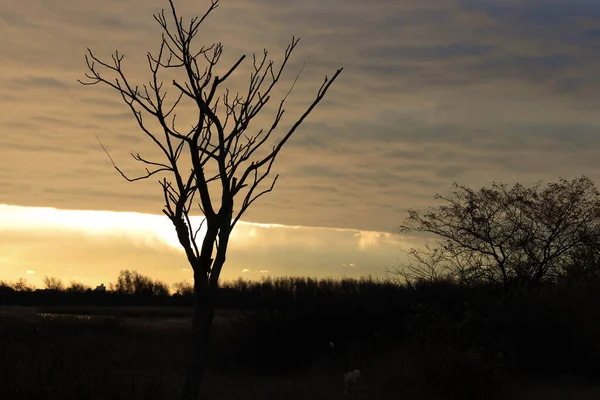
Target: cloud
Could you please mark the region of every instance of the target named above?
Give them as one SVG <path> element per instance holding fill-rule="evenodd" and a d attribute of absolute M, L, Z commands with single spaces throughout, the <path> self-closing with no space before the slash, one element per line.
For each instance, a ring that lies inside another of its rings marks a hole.
<path fill-rule="evenodd" d="M 600 5 L 596 2 L 592 0 L 587 0 L 579 1 L 575 4 L 558 0 L 522 0 L 524 1 L 504 0 L 461 0 L 461 4 L 473 9 L 478 9 L 495 18 L 507 22 L 512 21 L 516 21 L 524 25 L 529 25 L 551 27 L 555 27 L 569 22 L 575 19 L 582 18 L 600 19 Z"/>
<path fill-rule="evenodd" d="M 32 77 L 23 78 L 16 80 L 15 84 L 19 85 L 30 86 L 34 86 L 40 88 L 55 88 L 62 89 L 70 87 L 63 82 L 59 80 L 52 77 L 46 76 L 34 76 Z"/>
<path fill-rule="evenodd" d="M 121 269 L 133 269 L 169 283 L 191 278 L 192 272 L 172 227 L 166 217 L 133 213 L 91 212 L 7 206 L 0 206 L 0 245 L 3 279 L 13 280 L 23 276 L 23 270 L 38 271 L 40 276 L 49 275 L 68 281 L 74 276 L 80 277 L 83 282 L 92 285 L 114 281 Z M 241 276 L 250 279 L 259 279 L 261 275 L 280 276 L 294 275 L 322 277 L 363 276 L 381 276 L 387 267 L 393 266 L 403 251 L 423 241 L 422 239 L 390 234 L 339 229 L 241 223 L 236 226 L 231 238 L 226 265 L 221 276 L 223 280 L 236 279 Z M 41 284 L 41 278 L 37 278 L 35 284 Z"/>
<path fill-rule="evenodd" d="M 198 39 L 205 42 L 220 41 L 225 45 L 220 72 L 242 55 L 267 49 L 278 63 L 292 34 L 302 38 L 276 95 L 285 95 L 305 60 L 306 66 L 290 97 L 280 128 L 289 127 L 312 100 L 323 78 L 342 66 L 346 67 L 328 94 L 289 141 L 272 169 L 281 175 L 274 191 L 256 202 L 244 217 L 248 221 L 298 226 L 331 227 L 393 233 L 410 208 L 421 208 L 433 202 L 433 194 L 447 192 L 453 180 L 475 187 L 497 181 L 525 183 L 587 174 L 593 179 L 600 178 L 598 119 L 600 80 L 600 2 L 581 0 L 576 5 L 560 0 L 469 0 L 385 1 L 329 0 L 281 1 L 232 0 L 222 4 L 207 21 Z M 122 63 L 133 84 L 144 85 L 149 79 L 145 52 L 158 50 L 161 31 L 151 15 L 167 5 L 163 0 L 149 0 L 141 7 L 131 2 L 54 1 L 52 8 L 39 0 L 0 16 L 3 34 L 14 39 L 3 44 L 0 67 L 0 121 L 3 155 L 0 159 L 0 199 L 15 205 L 159 213 L 164 203 L 156 180 L 129 185 L 117 174 L 96 140 L 97 134 L 120 167 L 130 174 L 143 173 L 143 166 L 131 161 L 130 152 L 151 156 L 158 155 L 116 92 L 101 86 L 81 87 L 75 79 L 84 78 L 86 47 L 105 60 L 116 49 L 126 56 Z M 247 90 L 248 62 L 228 81 L 231 92 Z M 203 12 L 196 2 L 186 0 L 176 3 L 182 16 L 187 17 Z M 190 103 L 178 115 L 183 127 L 194 119 Z M 258 117 L 251 129 L 271 126 L 273 113 Z M 168 74 L 164 76 L 169 99 L 176 93 Z"/>
<path fill-rule="evenodd" d="M 358 247 L 361 249 L 367 249 L 380 246 L 383 241 L 393 241 L 394 239 L 391 234 L 379 232 L 373 232 L 361 231 L 354 234 L 358 237 Z M 349 264 L 352 266 L 354 264 Z"/>
<path fill-rule="evenodd" d="M 365 49 L 361 54 L 364 57 L 380 59 L 389 59 L 390 57 L 407 58 L 414 60 L 434 61 L 437 62 L 441 60 L 465 57 L 475 57 L 484 55 L 490 53 L 494 48 L 490 46 L 479 45 L 471 43 L 462 43 L 458 42 L 444 45 L 430 46 L 420 46 L 416 45 L 408 46 L 383 46 Z"/>

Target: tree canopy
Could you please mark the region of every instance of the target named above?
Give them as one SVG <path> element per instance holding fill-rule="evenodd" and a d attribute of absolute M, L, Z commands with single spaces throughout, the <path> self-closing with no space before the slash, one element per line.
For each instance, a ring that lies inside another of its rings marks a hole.
<path fill-rule="evenodd" d="M 456 279 L 468 284 L 485 281 L 507 286 L 517 282 L 532 285 L 536 285 L 555 280 L 564 274 L 568 268 L 583 252 L 589 257 L 589 252 L 597 253 L 600 247 L 600 194 L 595 185 L 589 178 L 583 176 L 570 181 L 563 178 L 542 188 L 540 182 L 529 188 L 519 183 L 512 186 L 494 182 L 491 187 L 483 187 L 477 191 L 462 185 L 454 184 L 454 189 L 449 196 L 436 195 L 435 198 L 442 201 L 442 205 L 423 211 L 411 209 L 407 218 L 400 228 L 400 232 L 421 232 L 435 235 L 439 242 L 424 249 L 412 249 L 409 253 L 412 262 L 401 265 L 398 271 L 410 277 L 425 279 Z"/>

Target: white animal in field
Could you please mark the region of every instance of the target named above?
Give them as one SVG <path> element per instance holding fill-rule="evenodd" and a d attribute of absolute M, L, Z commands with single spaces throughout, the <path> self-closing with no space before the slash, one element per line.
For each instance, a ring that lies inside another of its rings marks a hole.
<path fill-rule="evenodd" d="M 344 394 L 347 394 L 348 389 L 349 385 L 353 385 L 358 383 L 361 374 L 359 369 L 356 369 L 352 371 L 344 374 Z"/>

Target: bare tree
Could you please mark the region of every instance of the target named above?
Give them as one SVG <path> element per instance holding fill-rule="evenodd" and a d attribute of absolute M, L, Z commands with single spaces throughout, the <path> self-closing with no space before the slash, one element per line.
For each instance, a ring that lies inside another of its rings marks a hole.
<path fill-rule="evenodd" d="M 111 285 L 113 291 L 120 294 L 134 295 L 141 296 L 146 295 L 165 296 L 169 295 L 169 289 L 167 284 L 159 280 L 154 280 L 147 276 L 145 276 L 134 270 L 121 270 L 116 283 Z"/>
<path fill-rule="evenodd" d="M 405 280 L 399 283 L 407 283 L 412 284 L 422 282 L 436 283 L 445 281 L 453 277 L 453 269 L 451 269 L 441 247 L 427 244 L 424 249 L 416 248 L 412 248 L 408 251 L 403 251 L 407 256 L 409 261 L 402 263 L 400 268 L 386 268 L 386 274 L 390 274 L 399 276 Z"/>
<path fill-rule="evenodd" d="M 501 183 L 494 183 L 491 188 L 483 188 L 476 192 L 465 186 L 454 185 L 455 189 L 451 196 L 436 195 L 444 204 L 424 212 L 409 209 L 409 216 L 400 228 L 401 233 L 413 231 L 431 233 L 440 238 L 439 246 L 411 250 L 410 255 L 417 265 L 411 264 L 401 265 L 398 271 L 416 278 L 452 277 L 468 284 L 484 281 L 506 286 L 516 282 L 535 285 L 554 280 L 562 274 L 566 265 L 583 249 L 597 249 L 600 242 L 600 194 L 591 180 L 585 176 L 571 181 L 562 179 L 557 183 L 550 183 L 541 191 L 539 183 L 529 189 L 518 183 L 511 188 Z"/>
<path fill-rule="evenodd" d="M 35 287 L 31 284 L 24 278 L 19 278 L 17 281 L 12 283 L 11 286 L 15 291 L 24 292 L 31 292 L 35 290 Z"/>
<path fill-rule="evenodd" d="M 174 294 L 180 296 L 189 296 L 193 295 L 193 285 L 190 283 L 186 281 L 180 281 L 172 284 L 172 286 L 174 290 Z"/>
<path fill-rule="evenodd" d="M 89 48 L 86 57 L 88 69 L 86 86 L 101 83 L 115 90 L 129 107 L 140 128 L 162 153 L 163 160 L 147 159 L 138 153 L 131 156 L 145 166 L 145 173 L 135 177 L 128 176 L 111 160 L 116 170 L 129 182 L 146 179 L 160 173 L 168 175 L 160 181 L 164 195 L 165 207 L 163 211 L 173 223 L 179 240 L 193 269 L 194 285 L 193 347 L 183 392 L 184 399 L 197 398 L 209 346 L 209 338 L 219 277 L 224 264 L 231 232 L 244 213 L 258 198 L 272 190 L 278 177 L 267 179 L 277 156 L 292 135 L 320 101 L 341 72 L 341 67 L 329 80 L 326 76 L 313 101 L 279 139 L 268 149 L 269 140 L 282 120 L 286 100 L 298 78 L 294 80 L 288 92 L 275 107 L 275 114 L 269 126 L 254 133 L 247 133 L 252 121 L 269 103 L 274 88 L 279 81 L 298 40 L 293 38 L 285 51 L 282 63 L 277 68 L 265 49 L 260 56 L 253 55 L 249 83 L 245 91 L 234 95 L 222 87 L 247 57 L 242 56 L 220 75 L 216 69 L 223 51 L 221 42 L 194 49 L 192 43 L 202 23 L 218 5 L 218 0 L 213 0 L 205 13 L 185 23 L 177 14 L 173 1 L 169 0 L 172 17 L 169 23 L 164 10 L 154 16 L 162 29 L 162 40 L 157 54 L 147 53 L 147 60 L 152 74 L 149 84 L 140 86 L 131 82 L 125 75 L 122 68 L 123 55 L 116 51 L 109 62 L 100 61 Z M 186 101 L 194 107 L 194 125 L 184 130 L 176 122 L 176 108 Z M 176 93 L 168 103 L 161 75 L 166 70 L 182 72 L 183 80 L 172 80 L 172 87 Z M 204 217 L 200 226 L 193 226 L 190 218 L 195 198 Z M 154 129 L 145 121 L 148 115 L 159 127 Z M 234 199 L 240 199 L 235 210 Z M 204 233 L 198 235 L 203 225 Z M 104 77 L 107 71 L 112 77 Z"/>
<path fill-rule="evenodd" d="M 44 276 L 43 281 L 45 288 L 49 290 L 61 291 L 65 288 L 64 287 L 62 280 L 58 279 L 59 278 Z"/>
<path fill-rule="evenodd" d="M 80 293 L 84 293 L 89 290 L 91 291 L 91 287 L 80 282 L 72 281 L 71 281 L 69 285 L 66 289 L 67 292 Z"/>

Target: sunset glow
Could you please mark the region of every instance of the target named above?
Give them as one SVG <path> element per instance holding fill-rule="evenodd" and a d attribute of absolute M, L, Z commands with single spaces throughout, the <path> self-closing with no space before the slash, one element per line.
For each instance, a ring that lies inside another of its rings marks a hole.
<path fill-rule="evenodd" d="M 174 229 L 166 216 L 126 212 L 61 210 L 52 208 L 41 208 L 0 205 L 0 240 L 2 280 L 25 278 L 33 284 L 40 285 L 44 276 L 55 276 L 67 282 L 75 280 L 92 285 L 113 281 L 121 269 L 134 269 L 170 283 L 191 278 L 191 271 L 176 237 Z M 239 222 L 232 235 L 228 267 L 223 274 L 223 279 L 234 279 L 240 276 L 250 279 L 258 279 L 262 276 L 304 275 L 325 277 L 360 276 L 383 276 L 385 267 L 395 266 L 397 258 L 402 256 L 401 251 L 418 242 L 395 235 L 383 233 L 351 230 L 247 223 Z M 192 222 L 197 227 L 201 220 L 197 216 Z"/>

